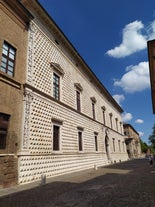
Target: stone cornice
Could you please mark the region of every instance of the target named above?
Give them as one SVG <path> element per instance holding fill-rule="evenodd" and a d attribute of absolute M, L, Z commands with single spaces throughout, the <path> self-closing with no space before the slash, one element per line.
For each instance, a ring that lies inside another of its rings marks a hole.
<path fill-rule="evenodd" d="M 13 11 L 15 16 L 16 14 L 16 17 L 21 19 L 22 20 L 24 24 L 28 26 L 30 21 L 34 18 L 33 17 L 31 13 L 19 2 L 21 1 L 15 0 L 0 0 L 0 4 L 1 3 L 5 6 L 6 6 L 12 10 L 12 13 Z"/>

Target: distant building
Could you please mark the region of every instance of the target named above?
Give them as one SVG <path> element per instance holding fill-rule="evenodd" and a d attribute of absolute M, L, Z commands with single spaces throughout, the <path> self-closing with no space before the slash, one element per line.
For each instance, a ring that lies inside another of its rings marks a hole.
<path fill-rule="evenodd" d="M 125 138 L 125 142 L 127 147 L 127 151 L 129 158 L 137 158 L 141 157 L 142 152 L 141 149 L 140 138 L 138 132 L 134 129 L 132 125 L 128 124 L 123 124 Z"/>
<path fill-rule="evenodd" d="M 5 167 L 6 162 L 12 163 L 12 168 L 8 167 L 6 177 L 9 178 L 9 173 L 12 180 L 6 179 L 8 184 L 22 184 L 39 180 L 44 176 L 50 177 L 122 161 L 126 161 L 128 158 L 125 142 L 121 114 L 123 110 L 112 97 L 88 66 L 77 51 L 40 4 L 37 0 L 6 0 L 0 2 L 1 12 L 3 19 L 0 31 L 1 58 L 0 79 L 0 161 L 1 165 Z M 1 180 L 1 185 L 6 186 L 3 179 L 6 174 L 6 170 L 3 170 Z"/>
<path fill-rule="evenodd" d="M 148 41 L 148 52 L 149 64 L 150 76 L 151 90 L 152 100 L 153 114 L 155 114 L 155 40 L 150 40 L 152 41 Z"/>

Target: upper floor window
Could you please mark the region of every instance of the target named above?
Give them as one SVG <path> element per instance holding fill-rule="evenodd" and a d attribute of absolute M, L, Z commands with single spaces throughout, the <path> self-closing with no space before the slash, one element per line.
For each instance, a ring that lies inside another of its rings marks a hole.
<path fill-rule="evenodd" d="M 80 98 L 80 92 L 78 91 L 76 91 L 76 96 L 77 110 L 80 111 L 81 111 L 81 107 Z"/>
<path fill-rule="evenodd" d="M 98 134 L 97 132 L 94 132 L 95 145 L 95 151 L 98 151 L 98 136 L 97 138 Z"/>
<path fill-rule="evenodd" d="M 92 102 L 92 109 L 93 119 L 95 119 L 95 104 L 96 103 Z"/>
<path fill-rule="evenodd" d="M 121 149 L 120 140 L 118 140 L 118 145 L 120 153 L 121 151 Z"/>
<path fill-rule="evenodd" d="M 111 113 L 109 113 L 110 120 L 111 128 L 113 128 L 112 119 L 113 114 Z"/>
<path fill-rule="evenodd" d="M 74 87 L 76 88 L 76 106 L 78 111 L 81 111 L 81 93 L 83 90 L 83 89 L 80 83 L 74 83 Z"/>
<path fill-rule="evenodd" d="M 115 138 L 112 139 L 113 145 L 113 152 L 115 152 Z"/>
<path fill-rule="evenodd" d="M 115 118 L 116 125 L 116 129 L 118 132 L 118 118 Z"/>
<path fill-rule="evenodd" d="M 6 143 L 7 133 L 9 121 L 10 115 L 5 114 L 1 113 L 0 114 L 0 149 L 5 149 L 6 147 Z"/>
<path fill-rule="evenodd" d="M 96 101 L 95 97 L 91 97 L 92 103 L 92 111 L 93 119 L 96 119 L 95 112 L 95 105 Z"/>
<path fill-rule="evenodd" d="M 51 67 L 53 70 L 53 96 L 56 100 L 60 100 L 60 90 L 61 92 L 60 82 L 61 82 L 64 75 L 65 74 L 64 71 L 58 63 L 51 62 Z"/>
<path fill-rule="evenodd" d="M 120 122 L 120 129 L 121 133 L 123 133 L 122 126 L 122 122 Z"/>
<path fill-rule="evenodd" d="M 104 106 L 100 107 L 102 108 L 103 118 L 103 122 L 105 126 L 106 124 L 106 120 L 105 115 L 106 107 Z"/>
<path fill-rule="evenodd" d="M 53 76 L 53 97 L 58 100 L 59 100 L 60 96 L 60 79 L 58 75 L 54 73 Z"/>
<path fill-rule="evenodd" d="M 4 41 L 3 45 L 2 54 L 1 66 L 0 70 L 5 73 L 11 76 L 14 76 L 15 60 L 16 53 L 16 49 L 6 42 Z"/>

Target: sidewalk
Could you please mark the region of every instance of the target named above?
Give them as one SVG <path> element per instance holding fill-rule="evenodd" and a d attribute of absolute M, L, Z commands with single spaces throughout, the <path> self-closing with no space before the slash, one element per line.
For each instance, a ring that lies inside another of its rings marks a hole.
<path fill-rule="evenodd" d="M 1 195 L 0 200 L 0 207 L 69 207 L 136 207 L 155 207 L 155 166 L 150 167 L 147 159 L 139 159 L 108 166 L 98 168 L 98 170 L 92 169 L 88 170 L 48 179 L 46 185 L 40 185 L 40 182 L 26 185 L 13 187 L 8 189 L 1 189 L 0 192 Z"/>

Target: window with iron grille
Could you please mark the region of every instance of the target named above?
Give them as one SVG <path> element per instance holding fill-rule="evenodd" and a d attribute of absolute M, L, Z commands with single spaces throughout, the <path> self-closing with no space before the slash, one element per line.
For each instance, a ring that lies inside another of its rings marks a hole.
<path fill-rule="evenodd" d="M 5 41 L 4 41 L 3 45 L 2 54 L 1 65 L 0 70 L 5 73 L 11 76 L 14 76 L 15 63 L 16 49 L 10 45 L 10 44 Z"/>
<path fill-rule="evenodd" d="M 10 115 L 5 114 L 1 113 L 0 114 L 0 149 L 5 149 L 6 147 L 6 142 L 8 127 Z"/>
<path fill-rule="evenodd" d="M 78 91 L 76 91 L 76 95 L 77 109 L 79 111 L 81 111 L 81 107 L 80 98 L 80 92 Z"/>
<path fill-rule="evenodd" d="M 58 75 L 54 73 L 53 76 L 53 97 L 58 100 L 59 100 L 60 96 L 59 98 L 60 94 L 60 90 L 59 92 L 60 88 L 59 90 L 60 86 L 59 88 L 60 83 L 60 79 Z"/>
<path fill-rule="evenodd" d="M 55 151 L 59 151 L 59 147 L 60 149 L 59 145 L 59 141 L 60 137 L 59 138 L 60 134 L 59 136 L 60 132 L 60 127 L 55 125 L 53 127 L 53 150 Z"/>

